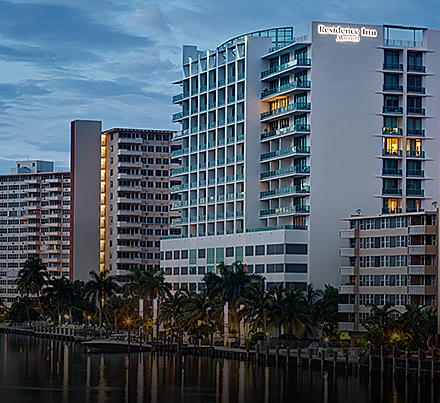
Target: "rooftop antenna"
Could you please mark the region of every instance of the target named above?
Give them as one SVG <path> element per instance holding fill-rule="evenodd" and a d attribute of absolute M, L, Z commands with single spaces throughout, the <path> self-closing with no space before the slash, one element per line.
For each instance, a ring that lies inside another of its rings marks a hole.
<path fill-rule="evenodd" d="M 438 202 L 436 201 L 434 201 L 430 204 L 436 209 L 437 208 Z"/>
<path fill-rule="evenodd" d="M 357 209 L 356 212 L 358 216 L 361 214 L 361 209 Z"/>

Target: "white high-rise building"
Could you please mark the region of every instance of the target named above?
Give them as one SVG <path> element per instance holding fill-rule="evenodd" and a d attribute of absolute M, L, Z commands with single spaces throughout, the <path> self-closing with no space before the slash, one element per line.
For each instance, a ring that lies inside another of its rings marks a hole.
<path fill-rule="evenodd" d="M 200 289 L 203 274 L 213 270 L 220 261 L 230 264 L 237 260 L 245 262 L 250 272 L 264 274 L 269 285 L 283 283 L 304 289 L 309 282 L 321 287 L 325 283 L 338 284 L 338 266 L 344 265 L 337 251 L 345 245 L 338 235 L 345 225 L 337 219 L 359 211 L 363 214 L 391 214 L 432 209 L 431 202 L 438 199 L 439 145 L 439 123 L 438 110 L 440 79 L 437 70 L 440 65 L 440 31 L 395 26 L 344 24 L 309 22 L 307 35 L 294 37 L 292 28 L 279 28 L 250 33 L 229 40 L 212 51 L 200 51 L 194 46 L 183 46 L 183 78 L 177 82 L 183 89 L 172 101 L 183 109 L 172 120 L 181 124 L 181 131 L 174 136 L 182 141 L 182 149 L 174 153 L 181 158 L 182 166 L 172 173 L 182 181 L 176 190 L 181 198 L 173 206 L 181 211 L 181 217 L 173 223 L 181 227 L 181 236 L 161 240 L 162 266 L 175 290 L 183 286 Z"/>

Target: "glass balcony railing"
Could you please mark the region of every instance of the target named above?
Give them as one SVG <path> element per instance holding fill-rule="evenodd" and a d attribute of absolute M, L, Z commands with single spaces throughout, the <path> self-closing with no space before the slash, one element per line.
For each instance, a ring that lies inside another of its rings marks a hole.
<path fill-rule="evenodd" d="M 214 82 L 215 83 L 210 83 L 209 85 L 209 89 L 213 89 L 216 88 L 216 83 Z"/>
<path fill-rule="evenodd" d="M 235 101 L 235 96 L 230 96 L 232 97 L 228 97 L 228 103 L 236 102 Z"/>
<path fill-rule="evenodd" d="M 218 166 L 226 164 L 225 163 L 225 159 L 219 159 L 218 161 L 217 159 L 217 164 Z"/>
<path fill-rule="evenodd" d="M 224 219 L 224 213 L 218 213 L 217 215 L 217 219 Z"/>
<path fill-rule="evenodd" d="M 397 107 L 383 106 L 382 111 L 384 113 L 395 113 L 402 114 L 403 112 L 403 108 L 401 107 Z"/>
<path fill-rule="evenodd" d="M 237 121 L 245 120 L 244 119 L 244 114 L 238 114 L 237 117 Z"/>
<path fill-rule="evenodd" d="M 227 230 L 226 233 L 229 234 L 233 234 L 234 232 L 234 230 Z"/>
<path fill-rule="evenodd" d="M 215 179 L 209 179 L 208 181 L 208 185 L 214 185 L 215 183 Z"/>
<path fill-rule="evenodd" d="M 209 214 L 208 216 L 208 220 L 215 220 L 215 214 Z"/>
<path fill-rule="evenodd" d="M 283 128 L 266 132 L 261 134 L 261 140 L 262 140 L 276 136 L 299 131 L 310 132 L 310 125 L 308 124 L 295 124 L 297 125 L 290 126 Z"/>
<path fill-rule="evenodd" d="M 227 160 L 228 165 L 229 164 L 234 162 L 235 158 L 233 157 L 228 157 Z"/>
<path fill-rule="evenodd" d="M 190 218 L 190 222 L 196 222 L 197 221 L 197 217 L 195 216 L 191 217 Z"/>
<path fill-rule="evenodd" d="M 228 175 L 227 178 L 228 183 L 229 182 L 234 181 L 234 175 Z"/>
<path fill-rule="evenodd" d="M 219 80 L 218 82 L 218 86 L 223 86 L 227 83 L 226 82 L 223 78 L 223 80 Z"/>
<path fill-rule="evenodd" d="M 196 107 L 197 108 L 192 108 L 191 110 L 191 114 L 195 114 L 198 113 L 198 108 Z"/>
<path fill-rule="evenodd" d="M 191 165 L 190 168 L 191 171 L 197 170 L 197 164 L 193 164 L 195 165 Z"/>
<path fill-rule="evenodd" d="M 383 91 L 392 92 L 403 92 L 403 86 L 401 85 L 388 84 L 384 84 L 383 87 Z"/>
<path fill-rule="evenodd" d="M 310 167 L 308 166 L 295 166 L 287 168 L 266 172 L 264 172 L 260 174 L 260 179 L 263 179 L 276 176 L 292 173 L 299 173 L 306 174 L 310 173 Z"/>
<path fill-rule="evenodd" d="M 236 176 L 236 180 L 243 180 L 244 178 L 244 174 L 237 174 Z"/>
<path fill-rule="evenodd" d="M 213 231 L 208 231 L 208 236 L 214 236 L 215 234 L 215 232 Z"/>
<path fill-rule="evenodd" d="M 382 134 L 393 134 L 402 135 L 403 133 L 402 129 L 400 128 L 387 127 L 383 127 L 382 130 Z"/>
<path fill-rule="evenodd" d="M 425 87 L 417 86 L 408 86 L 408 90 L 407 88 L 408 93 L 414 93 L 425 94 Z"/>
<path fill-rule="evenodd" d="M 256 232 L 269 231 L 285 229 L 296 230 L 307 230 L 307 226 L 305 225 L 281 225 L 279 226 L 260 227 L 258 228 L 250 228 L 246 229 L 246 232 Z"/>
<path fill-rule="evenodd" d="M 300 58 L 283 64 L 264 71 L 261 74 L 261 79 L 262 79 L 275 73 L 283 71 L 296 66 L 310 66 L 311 64 L 311 59 L 304 58 Z"/>
<path fill-rule="evenodd" d="M 228 79 L 228 83 L 232 83 L 235 82 L 235 76 L 230 77 Z"/>
<path fill-rule="evenodd" d="M 216 146 L 216 142 L 214 141 L 212 141 L 208 143 L 208 148 L 211 148 Z"/>
<path fill-rule="evenodd" d="M 209 103 L 209 109 L 215 108 L 216 106 L 216 102 L 213 102 Z"/>
<path fill-rule="evenodd" d="M 223 119 L 222 119 L 218 121 L 218 126 L 221 126 L 225 124 L 225 120 Z"/>
<path fill-rule="evenodd" d="M 190 184 L 190 188 L 198 187 L 197 186 L 197 182 L 191 182 Z"/>
<path fill-rule="evenodd" d="M 245 198 L 244 197 L 244 192 L 237 192 L 236 194 L 236 198 L 239 199 Z"/>
<path fill-rule="evenodd" d="M 241 141 L 244 140 L 244 134 L 241 134 L 237 135 L 237 141 Z"/>
<path fill-rule="evenodd" d="M 311 83 L 308 79 L 303 81 L 296 81 L 265 91 L 264 90 L 261 94 L 261 99 L 263 99 L 273 95 L 276 94 L 292 89 L 307 89 L 311 87 Z"/>
<path fill-rule="evenodd" d="M 425 110 L 424 108 L 408 107 L 407 109 L 407 113 L 410 114 L 416 114 L 425 115 Z"/>
<path fill-rule="evenodd" d="M 217 197 L 217 201 L 224 201 L 225 199 L 225 195 L 218 195 Z"/>
<path fill-rule="evenodd" d="M 234 193 L 229 193 L 231 194 L 227 194 L 226 197 L 227 200 L 234 200 Z"/>
<path fill-rule="evenodd" d="M 183 113 L 182 112 L 178 112 L 180 113 L 173 114 L 172 120 L 174 120 L 179 119 L 183 117 Z"/>
<path fill-rule="evenodd" d="M 245 73 L 242 73 L 238 74 L 238 80 L 244 79 L 245 77 Z"/>
<path fill-rule="evenodd" d="M 224 235 L 224 231 L 217 231 L 217 235 Z"/>
<path fill-rule="evenodd" d="M 387 175 L 402 176 L 402 169 L 395 169 L 387 168 L 383 168 L 382 171 L 382 175 Z"/>
<path fill-rule="evenodd" d="M 217 183 L 224 183 L 225 181 L 225 177 L 221 177 L 217 178 Z"/>
<path fill-rule="evenodd" d="M 216 122 L 213 122 L 209 123 L 209 128 L 212 129 L 210 128 L 215 128 L 216 126 Z"/>
<path fill-rule="evenodd" d="M 406 195 L 409 196 L 419 196 L 423 197 L 424 195 L 424 190 L 422 189 L 406 189 Z"/>
<path fill-rule="evenodd" d="M 385 195 L 402 195 L 402 189 L 392 188 L 382 188 L 382 194 Z"/>
<path fill-rule="evenodd" d="M 261 119 L 267 118 L 267 117 L 285 113 L 290 111 L 299 110 L 310 110 L 311 108 L 311 103 L 307 102 L 295 102 L 295 103 L 284 106 L 283 107 L 268 111 L 261 114 Z"/>
<path fill-rule="evenodd" d="M 197 145 L 195 146 L 191 146 L 191 152 L 197 151 L 198 148 Z"/>
<path fill-rule="evenodd" d="M 205 144 L 207 143 L 204 143 L 199 145 L 199 150 L 205 150 L 207 145 Z"/>
<path fill-rule="evenodd" d="M 235 141 L 235 137 L 228 137 L 227 140 L 228 145 L 229 144 L 234 142 Z"/>
<path fill-rule="evenodd" d="M 181 189 L 181 185 L 175 185 L 171 187 L 171 190 L 174 191 L 180 191 Z"/>
<path fill-rule="evenodd" d="M 423 158 L 425 157 L 425 153 L 424 151 L 416 150 L 407 150 L 406 153 L 407 156 L 410 157 L 418 157 Z"/>
<path fill-rule="evenodd" d="M 424 177 L 424 171 L 422 170 L 407 169 L 406 174 L 408 175 L 406 176 L 411 176 Z"/>
<path fill-rule="evenodd" d="M 181 185 L 181 189 L 188 189 L 189 188 L 189 184 L 187 183 L 182 183 Z"/>
<path fill-rule="evenodd" d="M 291 187 L 276 189 L 260 192 L 260 196 L 261 198 L 270 196 L 287 194 L 292 193 L 309 193 L 310 191 L 310 186 L 293 186 Z"/>
<path fill-rule="evenodd" d="M 193 89 L 191 91 L 191 95 L 195 95 L 198 94 L 198 88 Z"/>
<path fill-rule="evenodd" d="M 236 211 L 236 217 L 243 217 L 244 213 L 244 211 Z"/>
<path fill-rule="evenodd" d="M 422 212 L 425 210 L 418 207 L 407 207 L 406 210 L 406 212 Z"/>
<path fill-rule="evenodd" d="M 205 131 L 207 127 L 207 125 L 206 124 L 202 124 L 201 126 L 200 124 L 200 131 Z"/>
<path fill-rule="evenodd" d="M 200 169 L 205 169 L 206 167 L 206 163 L 200 163 L 199 166 Z"/>
<path fill-rule="evenodd" d="M 214 203 L 215 201 L 215 196 L 209 196 L 208 199 L 208 203 Z"/>
<path fill-rule="evenodd" d="M 420 65 L 412 65 L 408 64 L 407 69 L 408 71 L 415 72 L 420 72 L 425 73 L 426 71 L 426 66 Z"/>
<path fill-rule="evenodd" d="M 244 93 L 239 94 L 237 96 L 237 100 L 241 100 L 244 99 Z"/>
<path fill-rule="evenodd" d="M 237 162 L 244 161 L 244 155 L 238 155 L 236 158 L 236 160 Z"/>
<path fill-rule="evenodd" d="M 397 156 L 401 157 L 402 155 L 402 150 L 394 149 L 383 149 L 382 151 L 382 155 L 387 156 Z"/>
<path fill-rule="evenodd" d="M 176 157 L 181 155 L 182 153 L 182 149 L 177 149 L 179 150 L 174 150 L 172 153 L 172 157 Z"/>
<path fill-rule="evenodd" d="M 181 168 L 183 173 L 188 172 L 189 171 L 189 167 L 187 166 L 185 167 L 183 167 Z"/>
<path fill-rule="evenodd" d="M 260 160 L 263 161 L 270 158 L 277 157 L 290 154 L 299 154 L 297 153 L 305 154 L 309 154 L 310 152 L 310 147 L 308 146 L 295 146 L 287 149 L 284 149 L 268 153 L 263 154 L 260 156 Z"/>
<path fill-rule="evenodd" d="M 200 88 L 200 92 L 204 92 L 207 91 L 207 86 L 205 85 L 206 86 L 201 86 Z"/>
<path fill-rule="evenodd" d="M 403 71 L 403 64 L 388 63 L 384 63 L 383 66 L 383 70 L 392 70 Z"/>
<path fill-rule="evenodd" d="M 172 99 L 172 102 L 176 102 L 182 99 L 183 99 L 183 93 L 175 95 L 174 95 Z"/>
<path fill-rule="evenodd" d="M 218 146 L 221 146 L 225 144 L 225 139 L 222 139 L 218 140 Z"/>
<path fill-rule="evenodd" d="M 233 117 L 228 117 L 227 120 L 228 123 L 232 123 L 235 122 L 235 116 L 231 116 Z"/>
<path fill-rule="evenodd" d="M 199 221 L 205 221 L 206 219 L 206 215 L 203 215 L 199 216 Z"/>
<path fill-rule="evenodd" d="M 260 210 L 260 218 L 261 216 L 274 215 L 278 215 L 292 213 L 309 213 L 310 211 L 310 206 L 302 205 L 298 205 L 294 206 L 289 206 L 283 207 L 264 210 Z"/>
<path fill-rule="evenodd" d="M 407 131 L 407 135 L 410 136 L 417 136 L 424 137 L 425 135 L 425 130 L 423 129 L 412 129 L 408 128 Z"/>
<path fill-rule="evenodd" d="M 197 126 L 191 128 L 191 133 L 194 133 L 198 131 L 198 130 Z"/>
<path fill-rule="evenodd" d="M 402 208 L 391 208 L 386 207 L 382 208 L 382 213 L 385 214 L 397 214 L 402 213 Z"/>
<path fill-rule="evenodd" d="M 206 204 L 206 198 L 205 197 L 203 198 L 199 198 L 199 204 Z"/>
<path fill-rule="evenodd" d="M 225 101 L 226 103 L 225 99 L 220 100 L 218 102 L 218 106 L 222 106 L 225 105 Z"/>

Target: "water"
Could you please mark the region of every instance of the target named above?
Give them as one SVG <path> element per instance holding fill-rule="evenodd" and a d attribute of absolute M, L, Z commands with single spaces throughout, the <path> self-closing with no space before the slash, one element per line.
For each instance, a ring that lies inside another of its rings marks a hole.
<path fill-rule="evenodd" d="M 34 338 L 28 336 L 0 334 L 0 402 L 14 403 L 18 402 L 47 403 L 71 402 L 75 403 L 140 402 L 210 402 L 217 403 L 240 402 L 259 402 L 336 403 L 371 402 L 383 403 L 394 402 L 410 403 L 417 402 L 439 402 L 438 388 L 429 382 L 381 380 L 381 376 L 367 377 L 348 376 L 320 370 L 297 370 L 296 366 L 286 367 L 267 366 L 230 360 L 191 357 L 163 356 L 153 356 L 149 353 L 115 354 L 88 354 L 78 344 Z"/>

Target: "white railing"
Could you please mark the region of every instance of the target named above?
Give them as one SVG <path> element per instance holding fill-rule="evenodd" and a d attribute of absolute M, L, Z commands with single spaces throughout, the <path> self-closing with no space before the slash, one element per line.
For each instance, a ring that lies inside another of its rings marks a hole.
<path fill-rule="evenodd" d="M 339 231 L 339 237 L 342 239 L 349 238 L 353 238 L 354 236 L 354 229 L 344 229 Z"/>
<path fill-rule="evenodd" d="M 408 249 L 408 253 L 411 254 L 424 254 L 425 252 L 425 246 L 423 245 L 416 245 L 414 246 L 409 246 Z"/>
<path fill-rule="evenodd" d="M 342 294 L 353 294 L 354 292 L 354 285 L 340 285 L 339 288 L 339 293 Z"/>
<path fill-rule="evenodd" d="M 338 312 L 343 313 L 350 313 L 354 312 L 354 305 L 352 304 L 338 304 Z"/>
<path fill-rule="evenodd" d="M 423 285 L 412 285 L 408 286 L 408 294 L 413 295 L 420 295 L 425 294 L 425 286 Z"/>
<path fill-rule="evenodd" d="M 418 275 L 421 274 L 425 274 L 425 266 L 423 265 L 408 265 L 408 274 Z"/>
<path fill-rule="evenodd" d="M 417 225 L 415 226 L 409 226 L 408 229 L 408 233 L 411 234 L 424 234 L 425 232 L 425 226 L 423 225 Z"/>
<path fill-rule="evenodd" d="M 354 248 L 340 248 L 339 252 L 341 257 L 348 257 L 355 256 L 355 252 Z"/>
<path fill-rule="evenodd" d="M 339 275 L 354 275 L 354 267 L 339 267 Z"/>

